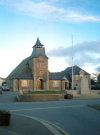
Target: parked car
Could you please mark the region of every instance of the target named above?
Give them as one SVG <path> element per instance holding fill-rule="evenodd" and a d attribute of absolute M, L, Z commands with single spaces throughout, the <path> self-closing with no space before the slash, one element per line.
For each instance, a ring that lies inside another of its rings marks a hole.
<path fill-rule="evenodd" d="M 7 86 L 2 86 L 2 90 L 5 91 L 10 91 L 10 88 Z"/>

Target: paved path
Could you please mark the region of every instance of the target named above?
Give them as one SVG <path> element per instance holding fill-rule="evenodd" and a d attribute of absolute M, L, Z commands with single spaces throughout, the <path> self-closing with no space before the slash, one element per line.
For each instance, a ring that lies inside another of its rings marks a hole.
<path fill-rule="evenodd" d="M 1 94 L 0 97 L 0 109 L 2 109 L 9 110 L 11 113 L 11 121 L 9 126 L 1 126 L 0 129 L 0 135 L 34 135 L 32 134 L 37 135 L 65 135 L 63 134 L 62 134 L 62 130 L 54 125 L 51 124 L 53 123 L 48 123 L 47 121 L 31 116 L 33 117 L 27 116 L 22 115 L 24 114 L 20 115 L 16 114 L 13 113 L 15 112 L 10 110 L 15 107 L 15 108 L 18 107 L 19 109 L 20 103 L 18 103 L 16 99 L 17 93 L 9 92 L 3 92 L 2 96 Z M 22 102 L 21 104 L 23 104 Z M 27 104 L 26 102 L 25 104 Z"/>
<path fill-rule="evenodd" d="M 1 128 L 0 126 L 0 135 L 54 135 L 51 131 L 42 124 L 36 120 L 34 119 L 23 116 L 17 115 L 12 114 L 11 117 L 11 121 L 10 126 L 6 126 Z"/>

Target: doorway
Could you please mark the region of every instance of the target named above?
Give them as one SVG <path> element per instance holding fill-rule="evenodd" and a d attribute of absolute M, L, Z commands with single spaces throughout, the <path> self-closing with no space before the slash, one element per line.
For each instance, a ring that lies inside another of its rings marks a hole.
<path fill-rule="evenodd" d="M 68 84 L 69 83 L 65 82 L 65 89 L 68 89 Z"/>
<path fill-rule="evenodd" d="M 37 89 L 42 90 L 43 90 L 43 80 L 41 79 L 39 79 L 37 85 Z"/>

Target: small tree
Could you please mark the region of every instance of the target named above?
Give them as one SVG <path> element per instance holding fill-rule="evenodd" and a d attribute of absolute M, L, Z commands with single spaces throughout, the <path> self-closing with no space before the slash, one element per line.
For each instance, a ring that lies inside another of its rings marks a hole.
<path fill-rule="evenodd" d="M 91 79 L 91 85 L 95 85 L 95 80 L 93 79 Z"/>
<path fill-rule="evenodd" d="M 97 77 L 97 82 L 100 83 L 100 73 Z"/>

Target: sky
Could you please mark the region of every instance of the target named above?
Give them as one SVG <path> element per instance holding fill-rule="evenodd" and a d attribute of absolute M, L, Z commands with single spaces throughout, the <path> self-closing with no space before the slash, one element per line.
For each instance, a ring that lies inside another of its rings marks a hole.
<path fill-rule="evenodd" d="M 73 38 L 73 49 L 74 65 L 78 65 L 83 69 L 90 73 L 100 72 L 100 0 L 0 0 L 0 77 L 7 77 L 14 68 L 24 59 L 31 55 L 33 48 L 38 36 L 43 45 L 45 46 L 46 52 L 49 59 L 49 71 L 54 72 L 61 71 L 68 67 L 68 66 L 72 66 L 72 36 Z"/>

